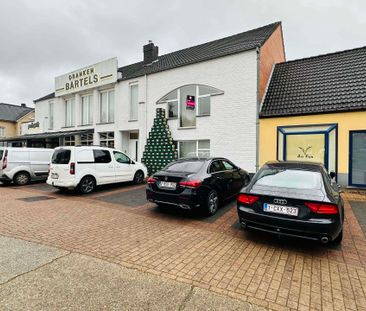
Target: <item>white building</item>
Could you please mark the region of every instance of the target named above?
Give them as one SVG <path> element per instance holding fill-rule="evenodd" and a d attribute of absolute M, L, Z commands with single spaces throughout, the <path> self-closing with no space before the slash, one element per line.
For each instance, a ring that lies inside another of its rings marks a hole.
<path fill-rule="evenodd" d="M 144 46 L 144 60 L 138 63 L 118 68 L 116 58 L 83 68 L 55 79 L 55 92 L 34 101 L 35 105 L 35 123 L 39 122 L 39 133 L 13 138 L 12 141 L 21 140 L 28 146 L 48 146 L 89 144 L 114 146 L 137 160 L 141 159 L 148 134 L 152 126 L 156 108 L 165 108 L 169 117 L 168 122 L 174 141 L 176 141 L 180 156 L 207 154 L 226 157 L 250 172 L 254 172 L 258 163 L 257 145 L 258 139 L 258 109 L 274 63 L 285 60 L 281 23 L 275 23 L 263 27 L 228 37 L 160 56 L 158 54 L 158 47 L 151 43 Z M 187 96 L 194 96 L 195 105 L 193 109 L 187 109 Z"/>

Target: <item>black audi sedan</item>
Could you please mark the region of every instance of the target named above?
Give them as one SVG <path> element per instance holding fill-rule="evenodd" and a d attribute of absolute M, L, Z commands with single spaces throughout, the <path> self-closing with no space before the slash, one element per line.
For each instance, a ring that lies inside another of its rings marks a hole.
<path fill-rule="evenodd" d="M 247 187 L 243 188 L 237 198 L 237 209 L 240 223 L 242 228 L 259 230 L 277 234 L 320 241 L 325 244 L 331 242 L 340 243 L 343 235 L 344 209 L 344 204 L 340 194 L 339 187 L 333 179 L 335 176 L 334 172 L 329 175 L 322 164 L 303 162 L 268 162 L 259 170 Z"/>
<path fill-rule="evenodd" d="M 171 163 L 162 170 L 157 172 L 147 180 L 147 186 L 146 190 L 147 200 L 161 206 L 176 206 L 185 209 L 200 209 L 208 215 L 214 215 L 217 211 L 221 202 L 237 195 L 242 187 L 249 183 L 250 178 L 248 173 L 235 165 L 227 159 L 223 158 L 184 158 Z"/>

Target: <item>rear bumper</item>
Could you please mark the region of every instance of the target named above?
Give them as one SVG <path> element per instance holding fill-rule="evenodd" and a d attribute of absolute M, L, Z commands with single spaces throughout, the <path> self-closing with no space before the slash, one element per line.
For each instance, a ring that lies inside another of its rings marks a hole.
<path fill-rule="evenodd" d="M 52 186 L 62 188 L 75 189 L 77 187 L 77 183 L 76 182 L 71 180 L 72 181 L 63 181 L 55 179 L 52 179 L 48 178 L 46 182 L 47 182 L 47 184 Z"/>
<path fill-rule="evenodd" d="M 256 212 L 251 208 L 242 206 L 238 206 L 238 215 L 241 226 L 262 231 L 288 236 L 312 240 L 319 240 L 322 238 L 328 238 L 330 241 L 336 239 L 342 228 L 342 224 L 340 220 L 330 218 L 318 219 L 311 219 L 304 221 L 278 217 L 271 215 L 260 214 Z"/>
<path fill-rule="evenodd" d="M 5 181 L 5 182 L 13 180 L 6 175 L 4 174 L 0 176 L 0 182 Z"/>
<path fill-rule="evenodd" d="M 159 204 L 164 204 L 168 205 L 175 206 L 185 209 L 195 209 L 200 208 L 204 204 L 204 200 L 196 192 L 191 189 L 185 189 L 182 193 L 178 194 L 174 194 L 152 190 L 149 186 L 147 186 L 146 193 L 146 197 L 148 201 Z"/>

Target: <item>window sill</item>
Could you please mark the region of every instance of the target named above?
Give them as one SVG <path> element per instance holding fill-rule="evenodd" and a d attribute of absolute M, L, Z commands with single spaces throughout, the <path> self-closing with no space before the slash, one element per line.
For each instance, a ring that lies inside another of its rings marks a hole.
<path fill-rule="evenodd" d="M 93 126 L 93 124 L 80 124 L 79 127 L 82 127 Z"/>
<path fill-rule="evenodd" d="M 72 126 L 66 126 L 60 128 L 62 129 L 73 128 L 77 127 L 74 125 L 70 125 Z"/>
<path fill-rule="evenodd" d="M 191 126 L 193 127 L 178 127 L 178 130 L 192 129 L 196 129 L 196 126 Z"/>
<path fill-rule="evenodd" d="M 176 120 L 179 118 L 177 117 L 168 117 L 167 120 Z"/>
<path fill-rule="evenodd" d="M 96 125 L 101 125 L 114 124 L 114 122 L 99 122 L 101 123 L 96 123 Z"/>
<path fill-rule="evenodd" d="M 209 114 L 206 114 L 202 115 L 197 115 L 196 117 L 200 118 L 201 117 L 208 117 L 211 115 Z"/>
<path fill-rule="evenodd" d="M 128 122 L 137 122 L 139 120 L 137 119 L 131 119 L 133 120 L 128 120 Z"/>

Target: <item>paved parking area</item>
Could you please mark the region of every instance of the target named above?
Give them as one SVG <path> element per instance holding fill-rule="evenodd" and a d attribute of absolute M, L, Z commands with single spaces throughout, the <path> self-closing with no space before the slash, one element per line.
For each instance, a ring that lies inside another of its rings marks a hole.
<path fill-rule="evenodd" d="M 106 188 L 84 198 L 75 194 L 64 194 L 42 185 L 31 185 L 26 187 L 0 187 L 0 235 L 15 237 L 102 259 L 122 266 L 184 283 L 275 310 L 297 309 L 302 310 L 366 310 L 366 238 L 348 201 L 363 202 L 365 209 L 366 205 L 363 194 L 345 194 L 346 206 L 346 219 L 343 244 L 335 248 L 325 247 L 311 243 L 288 239 L 280 239 L 264 234 L 243 232 L 239 229 L 234 202 L 229 202 L 218 216 L 206 219 L 190 213 L 174 211 L 162 212 L 153 205 L 141 199 L 144 186 L 122 185 L 110 189 Z M 24 202 L 24 198 L 46 196 L 54 199 Z"/>

